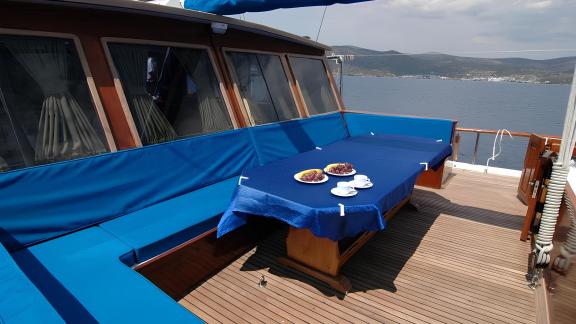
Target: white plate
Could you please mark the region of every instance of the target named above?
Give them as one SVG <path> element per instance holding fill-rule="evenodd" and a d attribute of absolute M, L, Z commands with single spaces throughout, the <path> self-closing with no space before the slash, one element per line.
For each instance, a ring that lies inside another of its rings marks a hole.
<path fill-rule="evenodd" d="M 330 172 L 325 168 L 324 171 L 326 173 L 335 176 L 343 177 L 355 175 L 356 174 L 356 170 L 354 168 L 350 173 L 344 174 L 338 174 Z"/>
<path fill-rule="evenodd" d="M 309 181 L 311 182 L 301 180 L 298 176 L 300 174 L 298 173 L 294 175 L 294 179 L 299 182 L 307 184 L 319 184 L 327 182 L 329 178 L 327 175 L 324 175 L 324 179 L 320 181 L 315 182 Z"/>
<path fill-rule="evenodd" d="M 373 184 L 372 182 L 367 182 L 365 185 L 361 186 L 357 186 L 355 185 L 355 181 L 350 181 L 349 183 L 352 187 L 360 189 L 365 189 L 370 188 L 374 185 Z"/>
<path fill-rule="evenodd" d="M 346 194 L 340 193 L 337 188 L 332 188 L 331 191 L 332 194 L 336 196 L 343 197 L 352 197 L 358 194 L 358 192 L 357 190 L 353 190 L 350 192 Z"/>

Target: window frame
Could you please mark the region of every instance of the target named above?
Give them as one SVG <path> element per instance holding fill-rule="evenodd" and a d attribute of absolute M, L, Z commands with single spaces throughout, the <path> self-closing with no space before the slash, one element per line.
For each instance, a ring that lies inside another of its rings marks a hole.
<path fill-rule="evenodd" d="M 317 116 L 329 114 L 336 112 L 337 111 L 333 111 L 312 115 L 311 115 L 306 103 L 305 99 L 302 94 L 302 90 L 293 69 L 291 58 L 303 58 L 314 59 L 318 60 L 322 63 L 333 95 L 338 108 L 337 112 L 344 112 L 345 108 L 342 101 L 338 90 L 336 86 L 331 73 L 328 68 L 328 64 L 326 56 L 320 56 L 299 54 L 287 53 L 287 61 L 291 69 L 291 72 L 302 100 L 302 104 L 305 106 L 306 112 L 308 116 Z"/>
<path fill-rule="evenodd" d="M 301 119 L 307 117 L 307 109 L 300 102 L 300 98 L 294 90 L 296 86 L 293 81 L 290 69 L 286 57 L 285 53 L 257 50 L 229 47 L 222 47 L 222 51 L 226 65 L 227 70 L 231 77 L 234 94 L 236 96 L 238 105 L 241 107 L 242 113 L 245 120 L 250 126 L 254 126 L 270 124 L 275 122 L 260 124 L 256 124 L 254 121 L 249 108 L 245 103 L 238 86 L 238 77 L 228 53 L 233 52 L 242 53 L 271 55 L 276 56 L 280 59 L 284 73 L 288 82 L 289 89 L 296 106 L 299 117 L 282 121 L 285 121 Z"/>
<path fill-rule="evenodd" d="M 160 46 L 175 47 L 206 50 L 214 72 L 218 81 L 220 90 L 226 106 L 227 111 L 234 129 L 238 129 L 238 124 L 235 117 L 222 76 L 215 59 L 212 47 L 206 45 L 154 40 L 116 37 L 101 37 L 101 42 L 113 79 L 115 88 L 120 100 L 121 105 L 131 133 L 136 143 L 136 147 L 143 147 L 142 141 L 135 124 L 133 116 L 116 67 L 109 48 L 109 43 L 116 43 L 136 45 L 143 45 Z M 185 138 L 201 136 L 207 134 L 198 134 L 191 136 L 185 136 Z"/>
<path fill-rule="evenodd" d="M 102 129 L 103 133 L 109 152 L 116 152 L 118 149 L 113 135 L 110 126 L 106 113 L 103 106 L 87 59 L 83 48 L 82 43 L 77 35 L 68 33 L 53 32 L 34 30 L 0 28 L 0 34 L 8 35 L 21 36 L 42 37 L 49 38 L 68 39 L 73 42 L 87 83 L 89 95 Z M 66 162 L 70 160 L 62 160 Z"/>

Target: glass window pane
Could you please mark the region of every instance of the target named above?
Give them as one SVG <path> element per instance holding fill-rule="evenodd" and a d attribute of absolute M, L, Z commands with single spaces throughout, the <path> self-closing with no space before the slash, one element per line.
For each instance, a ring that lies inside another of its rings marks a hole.
<path fill-rule="evenodd" d="M 0 34 L 0 170 L 13 169 L 98 154 L 109 151 L 100 121 L 95 109 L 85 76 L 74 42 L 68 39 L 40 37 L 4 35 Z"/>
<path fill-rule="evenodd" d="M 232 63 L 233 69 L 237 77 L 239 90 L 243 100 L 256 125 L 261 124 L 298 118 L 299 116 L 280 57 L 275 55 L 233 52 L 229 52 L 228 55 Z"/>
<path fill-rule="evenodd" d="M 146 145 L 163 142 L 179 138 L 225 130 L 234 128 L 207 50 L 199 49 L 146 45 L 110 43 L 109 48 L 121 82 L 135 123 L 143 144 Z"/>
<path fill-rule="evenodd" d="M 325 113 L 338 110 L 338 106 L 333 92 L 331 87 L 322 61 L 318 59 L 290 57 L 290 63 L 303 96 L 310 115 Z"/>

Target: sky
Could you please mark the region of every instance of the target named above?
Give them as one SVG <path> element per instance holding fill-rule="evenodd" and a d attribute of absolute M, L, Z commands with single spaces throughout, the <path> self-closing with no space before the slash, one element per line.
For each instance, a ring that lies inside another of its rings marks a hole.
<path fill-rule="evenodd" d="M 360 3 L 344 5 L 335 5 L 327 7 L 325 19 L 318 41 L 330 45 L 353 45 L 378 50 L 395 50 L 407 53 L 418 53 L 439 52 L 463 56 L 484 57 L 522 57 L 536 59 L 543 59 L 566 56 L 576 56 L 576 0 L 377 0 Z M 248 13 L 243 16 L 237 15 L 233 17 L 270 26 L 299 35 L 305 35 L 315 39 L 318 31 L 324 7 L 309 7 L 294 9 L 282 9 L 261 13 Z"/>

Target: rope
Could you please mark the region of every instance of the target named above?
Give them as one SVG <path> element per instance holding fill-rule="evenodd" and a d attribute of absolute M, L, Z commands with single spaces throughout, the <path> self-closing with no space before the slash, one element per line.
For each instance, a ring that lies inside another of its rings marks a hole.
<path fill-rule="evenodd" d="M 315 41 L 317 42 L 319 38 L 320 33 L 322 28 L 325 16 L 327 9 L 328 6 L 325 6 L 321 20 L 320 26 L 319 26 L 317 34 L 316 39 Z"/>
<path fill-rule="evenodd" d="M 567 215 L 570 219 L 571 225 L 567 235 L 567 238 L 560 248 L 560 255 L 555 258 L 553 264 L 554 270 L 564 273 L 568 270 L 571 264 L 572 258 L 575 253 L 576 255 L 576 213 L 575 208 L 571 200 L 569 199 L 567 194 L 565 192 L 564 196 L 564 200 L 567 208 Z"/>

